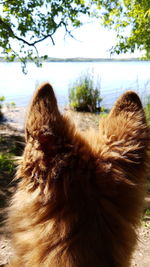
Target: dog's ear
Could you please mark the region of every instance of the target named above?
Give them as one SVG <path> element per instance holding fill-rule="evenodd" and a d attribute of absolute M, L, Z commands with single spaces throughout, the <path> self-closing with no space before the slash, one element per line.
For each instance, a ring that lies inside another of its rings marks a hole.
<path fill-rule="evenodd" d="M 105 160 L 118 160 L 131 163 L 130 167 L 132 168 L 132 163 L 135 163 L 134 167 L 138 170 L 138 165 L 141 166 L 140 164 L 144 161 L 148 144 L 149 135 L 143 108 L 140 100 L 138 96 L 134 91 L 128 91 L 120 97 L 112 109 L 110 113 L 107 118 L 103 120 L 100 124 L 100 131 L 102 138 L 101 138 L 105 148 L 105 152 L 104 154 L 102 150 L 103 157 L 105 155 Z"/>
<path fill-rule="evenodd" d="M 144 179 L 148 169 L 148 154 L 147 152 L 149 144 L 149 132 L 141 102 L 137 94 L 131 91 L 128 91 L 122 96 L 117 101 L 109 115 L 100 122 L 100 137 L 99 156 L 105 167 L 103 173 L 105 173 L 103 183 L 99 180 L 102 187 L 103 194 L 109 198 L 120 215 L 124 218 L 126 222 L 130 222 L 132 225 L 136 225 L 139 219 L 143 198 L 143 190 Z"/>
<path fill-rule="evenodd" d="M 40 143 L 44 143 L 50 137 L 54 138 L 53 137 L 59 132 L 58 130 L 61 126 L 61 115 L 59 112 L 58 108 L 57 103 L 53 89 L 50 84 L 46 83 L 45 83 L 40 86 L 36 90 L 30 105 L 27 117 L 26 126 L 26 141 L 31 137 L 38 140 Z"/>
<path fill-rule="evenodd" d="M 125 116 L 125 113 L 129 115 L 132 112 L 136 113 L 136 112 L 140 111 L 141 115 L 143 115 L 143 109 L 142 104 L 138 96 L 135 92 L 131 91 L 128 91 L 122 95 L 117 101 L 111 111 L 110 116 L 118 116 L 120 114 L 124 113 Z"/>

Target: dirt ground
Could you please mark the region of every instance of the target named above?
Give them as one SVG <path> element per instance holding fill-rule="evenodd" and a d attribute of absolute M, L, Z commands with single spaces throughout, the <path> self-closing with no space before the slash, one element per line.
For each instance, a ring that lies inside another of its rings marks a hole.
<path fill-rule="evenodd" d="M 17 148 L 16 153 L 19 156 L 22 152 L 24 145 L 24 136 L 22 131 L 23 127 L 23 119 L 25 112 L 21 114 L 21 111 L 17 111 L 13 112 L 9 111 L 9 114 L 7 111 L 7 118 L 11 118 L 7 124 L 0 124 L 0 153 L 6 152 L 6 154 L 12 145 L 14 150 Z M 14 190 L 15 186 L 12 182 L 12 175 L 5 175 L 5 172 L 0 173 L 0 265 L 1 267 L 8 262 L 9 258 L 12 254 L 11 246 L 8 233 L 7 235 L 4 221 L 5 219 L 5 208 L 11 195 Z M 145 216 L 138 231 L 138 243 L 135 252 L 133 256 L 131 267 L 150 267 L 150 215 Z M 87 113 L 82 114 L 77 112 L 66 111 L 69 116 L 73 119 L 75 123 L 80 129 L 84 131 L 86 129 L 90 127 L 98 129 L 99 115 L 95 115 Z M 150 208 L 149 196 L 148 196 L 145 203 L 146 207 Z M 21 120 L 19 120 L 19 116 L 21 116 Z M 18 118 L 16 123 L 15 118 Z"/>

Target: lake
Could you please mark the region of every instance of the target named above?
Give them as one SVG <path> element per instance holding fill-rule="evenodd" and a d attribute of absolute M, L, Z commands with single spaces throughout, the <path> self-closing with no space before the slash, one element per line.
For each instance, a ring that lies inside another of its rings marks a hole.
<path fill-rule="evenodd" d="M 34 90 L 38 84 L 44 81 L 47 81 L 51 83 L 54 89 L 58 99 L 58 105 L 62 108 L 68 104 L 68 89 L 75 80 L 82 74 L 88 72 L 93 74 L 95 84 L 98 80 L 101 86 L 101 95 L 103 99 L 102 104 L 105 108 L 110 108 L 119 95 L 126 90 L 134 90 L 138 92 L 144 103 L 145 99 L 145 96 L 150 95 L 150 61 L 105 61 L 101 62 L 49 62 L 43 63 L 43 68 L 38 68 L 32 63 L 28 63 L 28 74 L 24 75 L 22 72 L 20 63 L 16 62 L 12 63 L 8 63 L 0 62 L 0 96 L 4 95 L 6 99 L 6 102 L 15 102 L 17 106 L 27 107 Z"/>

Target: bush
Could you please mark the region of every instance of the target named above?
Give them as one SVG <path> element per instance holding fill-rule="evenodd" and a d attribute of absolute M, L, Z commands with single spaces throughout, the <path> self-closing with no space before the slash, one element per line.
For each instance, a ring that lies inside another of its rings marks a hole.
<path fill-rule="evenodd" d="M 100 111 L 100 103 L 102 100 L 102 98 L 100 96 L 100 85 L 99 87 L 97 82 L 97 86 L 95 86 L 93 80 L 92 75 L 91 75 L 88 73 L 87 73 L 78 78 L 73 85 L 69 90 L 69 99 L 70 107 L 76 110 L 77 111 L 82 111 L 93 112 Z"/>

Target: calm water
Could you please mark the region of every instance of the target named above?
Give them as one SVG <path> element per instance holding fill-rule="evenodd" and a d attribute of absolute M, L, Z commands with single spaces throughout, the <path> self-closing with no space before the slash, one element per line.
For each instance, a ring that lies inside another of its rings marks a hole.
<path fill-rule="evenodd" d="M 28 65 L 28 74 L 26 75 L 23 74 L 21 68 L 20 63 L 0 63 L 0 96 L 4 95 L 6 99 L 6 102 L 14 101 L 17 106 L 27 106 L 33 93 L 33 92 L 38 84 L 44 81 L 50 82 L 53 86 L 58 99 L 59 106 L 63 107 L 67 105 L 68 101 L 68 89 L 71 84 L 83 73 L 88 71 L 93 73 L 95 84 L 99 79 L 101 87 L 101 93 L 103 100 L 102 105 L 108 108 L 112 105 L 115 100 L 120 94 L 126 90 L 134 90 L 138 92 L 144 101 L 145 95 L 150 95 L 150 61 L 145 62 L 141 61 L 124 62 L 123 61 L 119 62 L 109 62 L 73 63 L 68 62 L 66 63 L 44 63 L 42 68 L 37 68 L 34 64 L 30 63 Z"/>

